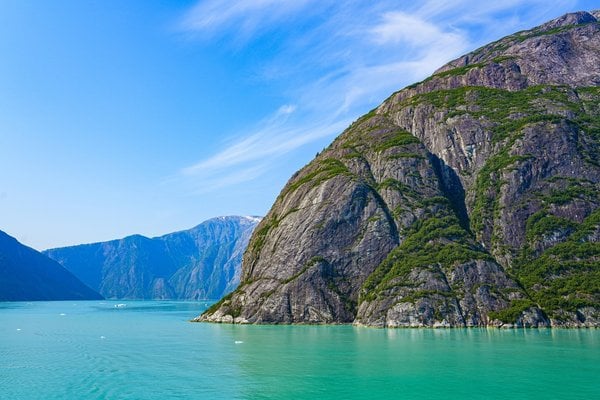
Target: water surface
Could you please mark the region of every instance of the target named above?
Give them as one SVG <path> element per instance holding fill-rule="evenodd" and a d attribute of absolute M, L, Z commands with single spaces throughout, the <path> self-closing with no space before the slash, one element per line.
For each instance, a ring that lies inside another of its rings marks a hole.
<path fill-rule="evenodd" d="M 392 330 L 338 326 L 241 326 L 189 323 L 208 304 L 193 302 L 100 302 L 0 303 L 0 398 L 12 399 L 391 399 L 464 399 L 585 399 L 600 398 L 600 330 L 401 329 Z"/>

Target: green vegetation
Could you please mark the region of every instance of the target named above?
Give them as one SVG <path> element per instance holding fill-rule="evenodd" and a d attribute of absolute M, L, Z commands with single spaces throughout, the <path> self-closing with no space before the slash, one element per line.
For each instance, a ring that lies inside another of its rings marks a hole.
<path fill-rule="evenodd" d="M 600 208 L 578 225 L 570 221 L 550 215 L 544 210 L 532 215 L 528 220 L 526 234 L 528 238 L 534 238 L 539 235 L 567 225 L 573 232 L 568 239 L 549 248 L 536 257 L 532 256 L 526 247 L 515 265 L 514 272 L 519 280 L 528 291 L 533 300 L 543 308 L 550 317 L 560 318 L 560 310 L 575 312 L 579 308 L 586 306 L 600 307 L 600 243 L 587 241 L 587 237 L 600 228 Z"/>
<path fill-rule="evenodd" d="M 565 205 L 577 199 L 588 201 L 596 201 L 600 200 L 600 192 L 596 187 L 594 183 L 585 179 L 581 179 L 556 176 L 547 181 L 554 183 L 563 182 L 567 185 L 563 188 L 554 188 L 548 194 L 539 196 L 545 205 L 555 204 L 556 205 Z"/>
<path fill-rule="evenodd" d="M 381 152 L 393 147 L 405 146 L 411 144 L 420 143 L 419 139 L 414 136 L 409 132 L 401 130 L 394 133 L 385 139 L 385 141 L 379 144 L 375 147 L 375 151 Z"/>
<path fill-rule="evenodd" d="M 460 226 L 458 218 L 447 210 L 442 210 L 437 213 L 415 223 L 408 233 L 404 242 L 392 251 L 367 279 L 362 287 L 360 301 L 369 301 L 375 299 L 379 293 L 396 286 L 412 286 L 406 279 L 413 269 L 437 267 L 448 269 L 455 265 L 472 260 L 492 260 L 491 256 L 483 251 L 475 245 L 467 231 Z"/>
<path fill-rule="evenodd" d="M 286 284 L 291 282 L 296 279 L 303 274 L 310 268 L 315 265 L 321 262 L 324 262 L 325 260 L 323 257 L 319 256 L 314 256 L 304 265 L 300 271 L 288 278 L 281 281 L 282 284 Z"/>
<path fill-rule="evenodd" d="M 600 87 L 589 87 L 585 88 L 577 88 L 576 91 L 585 111 L 585 114 L 578 114 L 574 121 L 581 131 L 585 132 L 592 140 L 594 144 L 586 146 L 580 145 L 578 150 L 583 154 L 584 161 L 595 166 L 600 166 Z"/>
<path fill-rule="evenodd" d="M 501 245 L 493 222 L 502 210 L 499 201 L 500 190 L 505 183 L 505 174 L 533 157 L 527 154 L 515 154 L 513 148 L 523 136 L 523 129 L 533 125 L 548 125 L 569 124 L 583 134 L 577 136 L 583 161 L 600 166 L 598 143 L 600 139 L 600 89 L 543 85 L 516 91 L 479 87 L 464 87 L 448 90 L 440 90 L 417 95 L 398 104 L 398 108 L 426 105 L 446 113 L 446 118 L 467 116 L 489 127 L 496 150 L 477 174 L 474 187 L 475 193 L 471 216 L 471 228 L 480 236 L 486 231 L 495 247 Z M 597 243 L 581 242 L 596 229 L 598 214 L 593 214 L 582 224 L 551 214 L 548 207 L 563 206 L 575 200 L 598 203 L 599 192 L 596 184 L 582 179 L 555 177 L 553 187 L 537 196 L 542 209 L 527 220 L 526 237 L 528 243 L 513 272 L 531 295 L 531 299 L 514 300 L 507 309 L 491 313 L 491 317 L 511 323 L 526 309 L 537 304 L 554 317 L 560 308 L 573 311 L 584 305 L 600 305 L 600 263 Z M 430 268 L 435 265 L 445 269 L 466 259 L 489 259 L 489 255 L 478 248 L 459 225 L 438 215 L 421 222 L 409 232 L 406 241 L 390 253 L 386 259 L 368 278 L 363 286 L 360 301 L 372 300 L 384 291 L 397 286 L 411 286 L 406 277 L 414 268 Z M 564 241 L 534 257 L 531 246 L 541 240 L 549 240 L 554 233 L 559 235 L 551 240 Z M 388 179 L 380 183 L 376 189 L 393 189 L 410 195 L 411 191 L 400 182 Z M 437 77 L 460 75 L 484 64 L 474 64 L 441 72 Z M 378 145 L 377 150 L 381 151 L 396 145 L 405 145 L 400 134 L 398 142 L 390 141 Z M 521 40 L 538 35 L 557 33 L 552 31 L 532 32 L 522 36 Z M 405 135 L 409 144 L 411 139 Z"/>
<path fill-rule="evenodd" d="M 484 51 L 491 52 L 498 52 L 506 50 L 507 48 L 516 43 L 520 43 L 531 38 L 561 33 L 582 26 L 588 25 L 590 23 L 585 23 L 583 24 L 576 24 L 556 27 L 554 28 L 545 30 L 541 29 L 537 29 L 518 32 L 505 38 L 482 47 L 474 51 L 473 54 L 478 54 Z"/>
<path fill-rule="evenodd" d="M 473 64 L 469 64 L 465 66 L 458 67 L 438 73 L 432 76 L 424 81 L 435 78 L 441 78 L 451 76 L 460 76 L 465 74 L 472 69 L 477 68 L 481 68 L 485 66 L 485 63 L 475 63 Z"/>
<path fill-rule="evenodd" d="M 267 236 L 270 230 L 277 227 L 279 223 L 279 221 L 276 216 L 274 216 L 268 220 L 262 221 L 260 225 L 262 225 L 257 230 L 253 236 L 252 240 L 249 246 L 251 251 L 256 258 L 260 254 Z"/>
<path fill-rule="evenodd" d="M 517 59 L 517 56 L 499 56 L 492 59 L 491 62 L 485 62 L 469 64 L 464 66 L 458 67 L 453 68 L 445 71 L 440 72 L 431 76 L 427 78 L 422 81 L 415 83 L 406 88 L 413 88 L 417 86 L 425 83 L 431 80 L 438 78 L 443 78 L 451 76 L 460 76 L 464 75 L 469 71 L 476 68 L 482 68 L 491 63 L 499 64 L 505 61 L 510 60 Z"/>
<path fill-rule="evenodd" d="M 510 306 L 505 309 L 497 311 L 492 311 L 488 313 L 489 318 L 499 320 L 505 323 L 514 323 L 520 316 L 523 312 L 532 307 L 535 307 L 535 305 L 531 300 L 527 299 L 518 299 L 511 301 Z"/>
<path fill-rule="evenodd" d="M 539 85 L 530 87 L 524 90 L 514 91 L 481 87 L 463 87 L 447 90 L 439 90 L 414 96 L 398 106 L 416 106 L 420 104 L 430 104 L 439 109 L 447 112 L 447 119 L 460 115 L 468 115 L 473 119 L 489 121 L 492 134 L 492 142 L 498 146 L 498 150 L 479 171 L 476 177 L 471 227 L 479 236 L 486 229 L 494 242 L 498 234 L 493 229 L 493 219 L 500 211 L 498 200 L 500 189 L 504 183 L 503 173 L 517 167 L 531 157 L 527 155 L 514 155 L 512 148 L 521 136 L 524 128 L 533 124 L 547 124 L 572 123 L 593 139 L 595 144 L 580 145 L 580 149 L 585 161 L 600 166 L 597 135 L 600 139 L 600 90 L 596 88 L 578 88 L 576 93 L 574 89 L 564 86 Z M 576 198 L 588 199 L 597 198 L 599 192 L 588 184 L 572 184 L 564 190 L 556 190 L 545 197 L 545 203 L 564 204 Z M 442 73 L 459 73 L 464 70 L 456 69 Z M 586 139 L 579 136 L 580 142 Z"/>
<path fill-rule="evenodd" d="M 308 183 L 311 183 L 313 187 L 319 186 L 321 183 L 341 174 L 347 175 L 351 175 L 351 174 L 347 167 L 339 160 L 332 158 L 326 158 L 322 160 L 314 161 L 317 164 L 312 171 L 292 182 L 283 190 L 282 197 L 296 190 L 301 186 Z"/>
<path fill-rule="evenodd" d="M 376 189 L 379 191 L 386 189 L 390 189 L 395 190 L 400 192 L 404 195 L 407 195 L 413 197 L 419 197 L 418 193 L 411 187 L 395 179 L 391 178 L 388 178 L 378 184 Z"/>
<path fill-rule="evenodd" d="M 599 230 L 600 224 L 600 208 L 587 217 L 578 227 L 576 232 L 570 237 L 570 239 L 577 242 L 584 241 L 588 237 Z"/>
<path fill-rule="evenodd" d="M 210 307 L 202 313 L 202 315 L 207 314 L 211 314 L 215 312 L 228 301 L 229 303 L 233 295 L 233 292 L 232 292 L 222 298 L 217 302 L 215 303 Z"/>
<path fill-rule="evenodd" d="M 526 224 L 526 237 L 529 241 L 558 231 L 569 231 L 575 228 L 576 224 L 572 221 L 549 214 L 544 209 L 530 216 Z"/>
<path fill-rule="evenodd" d="M 522 42 L 528 39 L 541 36 L 549 35 L 553 35 L 571 30 L 571 29 L 591 24 L 597 22 L 590 22 L 588 23 L 567 25 L 563 26 L 559 26 L 554 28 L 545 30 L 537 29 L 511 35 L 511 38 L 515 38 L 517 42 Z"/>
<path fill-rule="evenodd" d="M 423 198 L 419 203 L 420 208 L 424 208 L 429 207 L 435 205 L 444 205 L 450 207 L 451 205 L 450 201 L 445 197 L 443 196 L 435 196 L 433 197 Z"/>
<path fill-rule="evenodd" d="M 452 291 L 428 290 L 419 290 L 414 292 L 413 292 L 408 295 L 403 297 L 402 300 L 403 303 L 415 303 L 419 300 L 427 297 L 438 296 L 449 298 L 455 298 L 457 294 Z M 444 317 L 436 317 L 436 319 L 440 320 Z"/>
<path fill-rule="evenodd" d="M 492 226 L 490 223 L 493 217 L 499 210 L 498 194 L 503 183 L 501 176 L 502 171 L 519 162 L 527 160 L 528 156 L 509 155 L 509 146 L 506 146 L 502 151 L 490 158 L 479 172 L 476 179 L 475 188 L 476 195 L 471 216 L 471 227 L 475 232 L 479 233 L 483 231 L 485 226 Z"/>
<path fill-rule="evenodd" d="M 361 158 L 365 157 L 359 152 L 357 151 L 352 151 L 352 152 L 345 154 L 342 157 L 346 159 Z"/>
<path fill-rule="evenodd" d="M 428 103 L 440 108 L 448 110 L 447 118 L 465 114 L 469 114 L 475 119 L 484 118 L 493 123 L 492 132 L 492 139 L 495 143 L 510 137 L 512 133 L 518 132 L 527 125 L 542 122 L 556 123 L 565 118 L 561 115 L 548 113 L 545 107 L 549 102 L 563 109 L 584 114 L 580 105 L 572 102 L 569 98 L 572 89 L 561 86 L 533 86 L 521 91 L 510 91 L 483 87 L 467 86 L 454 89 L 434 91 L 415 96 L 405 101 L 406 105 L 415 105 L 423 103 Z M 469 108 L 478 111 L 466 111 Z"/>
<path fill-rule="evenodd" d="M 401 152 L 393 154 L 387 156 L 386 159 L 391 160 L 406 158 L 423 159 L 427 158 L 424 155 L 412 152 Z"/>
<path fill-rule="evenodd" d="M 292 208 L 280 217 L 275 214 L 271 216 L 267 216 L 258 226 L 256 231 L 253 236 L 253 240 L 249 243 L 249 249 L 256 258 L 259 255 L 264 245 L 267 235 L 270 231 L 278 226 L 281 221 L 291 214 L 296 212 L 300 209 L 296 208 Z"/>

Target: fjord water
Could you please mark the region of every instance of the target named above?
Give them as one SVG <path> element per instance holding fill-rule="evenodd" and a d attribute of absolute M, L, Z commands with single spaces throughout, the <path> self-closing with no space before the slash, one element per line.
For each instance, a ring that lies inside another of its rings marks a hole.
<path fill-rule="evenodd" d="M 189 319 L 197 315 L 208 304 L 193 302 L 123 302 L 127 306 L 115 307 L 117 301 L 78 302 L 0 303 L 0 397 L 10 399 L 337 399 L 439 398 L 453 399 L 600 398 L 600 330 L 405 329 L 401 330 L 362 328 L 347 326 L 242 326 L 190 323 Z"/>

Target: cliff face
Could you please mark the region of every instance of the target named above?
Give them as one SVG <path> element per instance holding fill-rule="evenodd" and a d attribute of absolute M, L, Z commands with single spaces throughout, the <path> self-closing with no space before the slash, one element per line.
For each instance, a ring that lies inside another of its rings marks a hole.
<path fill-rule="evenodd" d="M 95 300 L 102 299 L 102 296 L 85 285 L 59 264 L 33 249 L 23 245 L 12 237 L 0 231 L 0 301 L 83 300 Z"/>
<path fill-rule="evenodd" d="M 120 240 L 47 250 L 46 254 L 72 272 L 90 286 L 108 298 L 123 299 L 196 299 L 219 298 L 235 289 L 239 283 L 241 266 L 241 259 L 251 234 L 259 219 L 251 217 L 219 217 L 207 221 L 189 230 L 174 233 L 155 238 L 148 238 L 138 235 L 128 237 Z"/>
<path fill-rule="evenodd" d="M 237 290 L 196 319 L 203 321 L 247 323 L 353 323 L 377 326 L 600 326 L 600 152 L 600 26 L 597 12 L 568 14 L 529 31 L 520 32 L 483 47 L 440 68 L 432 77 L 393 94 L 383 104 L 355 122 L 314 160 L 292 177 L 255 231 L 243 259 L 242 282 Z"/>

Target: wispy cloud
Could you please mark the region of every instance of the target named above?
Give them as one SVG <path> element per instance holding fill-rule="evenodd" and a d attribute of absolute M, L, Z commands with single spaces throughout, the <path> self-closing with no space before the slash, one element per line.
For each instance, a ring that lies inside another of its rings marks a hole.
<path fill-rule="evenodd" d="M 446 62 L 469 50 L 516 29 L 531 26 L 576 1 L 564 0 L 549 3 L 545 0 L 509 0 L 502 2 L 491 2 L 467 0 L 430 0 L 404 5 L 396 1 L 360 2 L 251 0 L 236 2 L 221 0 L 201 1 L 185 15 L 180 24 L 182 30 L 208 37 L 219 36 L 232 38 L 251 48 L 255 40 L 276 31 L 269 43 L 277 43 L 250 72 L 267 83 L 276 83 L 290 103 L 281 106 L 246 132 L 235 132 L 236 141 L 227 143 L 219 152 L 181 170 L 181 176 L 204 183 L 213 179 L 221 185 L 231 185 L 259 178 L 278 159 L 318 140 L 338 134 L 356 117 L 379 103 L 395 90 L 427 76 Z"/>
<path fill-rule="evenodd" d="M 295 150 L 307 144 L 326 137 L 332 137 L 343 130 L 350 122 L 349 120 L 323 120 L 312 123 L 288 124 L 288 119 L 295 109 L 294 105 L 283 105 L 271 116 L 258 124 L 258 127 L 245 133 L 236 142 L 225 145 L 223 149 L 211 156 L 194 164 L 184 168 L 180 172 L 181 176 L 193 180 L 194 186 L 204 192 L 256 179 L 268 170 L 270 163 L 276 159 L 280 159 Z"/>
<path fill-rule="evenodd" d="M 226 187 L 254 180 L 261 176 L 268 171 L 269 167 L 268 163 L 260 163 L 256 165 L 246 166 L 242 168 L 232 168 L 224 169 L 219 173 L 215 173 L 213 170 L 210 174 L 208 169 L 203 171 L 198 170 L 192 175 L 196 175 L 196 179 L 193 180 L 192 193 L 196 195 L 210 193 Z"/>
<path fill-rule="evenodd" d="M 369 23 L 351 31 L 347 38 L 352 53 L 345 62 L 339 64 L 333 71 L 301 89 L 297 95 L 305 105 L 341 116 L 363 111 L 370 105 L 377 104 L 394 91 L 408 84 L 425 77 L 446 62 L 468 50 L 471 44 L 465 33 L 455 29 L 443 29 L 415 15 L 396 11 L 383 13 L 370 19 Z M 336 41 L 321 46 L 331 49 L 335 47 Z M 319 54 L 319 60 L 328 57 Z M 335 60 L 330 60 L 331 64 L 335 64 Z"/>
<path fill-rule="evenodd" d="M 395 11 L 386 13 L 381 17 L 381 22 L 373 27 L 370 32 L 376 44 L 382 45 L 389 44 L 406 44 L 412 46 L 428 46 L 434 43 L 441 43 L 448 42 L 450 43 L 463 41 L 463 37 L 459 33 L 445 32 L 435 25 L 424 20 L 420 17 L 403 12 Z"/>
<path fill-rule="evenodd" d="M 188 32 L 203 34 L 209 36 L 227 29 L 232 29 L 236 36 L 246 38 L 282 20 L 300 10 L 313 0 L 296 0 L 292 1 L 270 0 L 246 0 L 242 1 L 220 0 L 209 0 L 200 2 L 188 11 L 180 23 L 180 28 Z"/>

